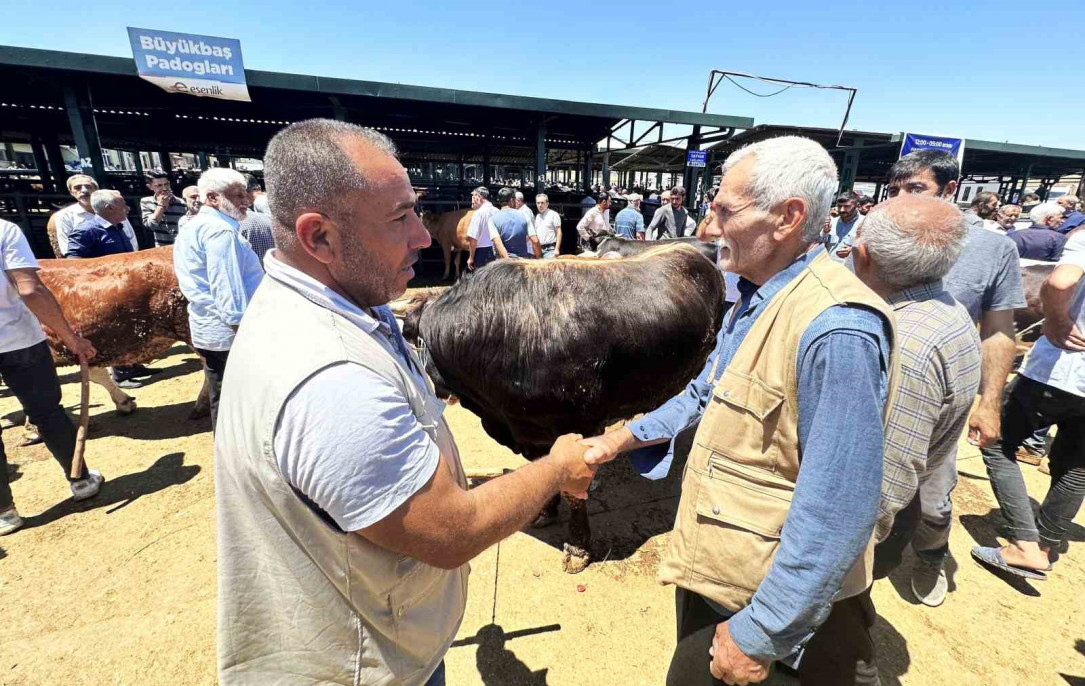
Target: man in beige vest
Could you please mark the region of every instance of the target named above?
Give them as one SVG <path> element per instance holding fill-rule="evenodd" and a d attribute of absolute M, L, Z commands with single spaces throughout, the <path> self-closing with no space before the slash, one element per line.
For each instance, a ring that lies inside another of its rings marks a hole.
<path fill-rule="evenodd" d="M 884 411 L 896 380 L 892 315 L 884 301 L 813 243 L 821 239 L 823 220 L 837 187 L 837 167 L 824 149 L 807 138 L 781 137 L 750 145 L 731 155 L 724 166 L 724 178 L 712 205 L 717 219 L 707 231 L 710 238 L 721 238 L 720 267 L 739 276 L 740 299 L 728 312 L 715 349 L 700 376 L 661 408 L 601 437 L 589 438 L 588 462 L 603 462 L 634 448 L 634 466 L 656 478 L 665 473 L 670 456 L 652 462 L 644 452 L 648 446 L 672 446 L 676 435 L 700 421 L 686 465 L 676 522 L 660 570 L 660 581 L 676 586 L 678 644 L 668 672 L 668 686 L 762 682 L 775 660 L 796 669 L 802 684 L 878 684 L 870 627 L 876 618 L 870 601 L 872 538 L 881 492 Z"/>
<path fill-rule="evenodd" d="M 283 129 L 270 141 L 264 162 L 277 248 L 265 257 L 266 276 L 248 306 L 226 368 L 215 448 L 218 531 L 218 682 L 225 685 L 341 684 L 355 686 L 444 686 L 443 658 L 459 627 L 466 603 L 468 560 L 528 523 L 558 490 L 584 491 L 592 478 L 576 436 L 561 437 L 549 456 L 469 492 L 454 441 L 427 376 L 400 334 L 385 303 L 404 292 L 420 250 L 431 242 L 415 210 L 415 192 L 390 140 L 374 131 L 331 120 L 308 120 Z"/>

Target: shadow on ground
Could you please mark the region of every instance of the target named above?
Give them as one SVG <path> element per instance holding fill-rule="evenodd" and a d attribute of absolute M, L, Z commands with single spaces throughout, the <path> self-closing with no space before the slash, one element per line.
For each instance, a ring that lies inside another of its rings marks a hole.
<path fill-rule="evenodd" d="M 95 497 L 84 501 L 76 501 L 70 498 L 55 505 L 37 515 L 26 517 L 25 530 L 49 524 L 71 514 L 109 507 L 107 514 L 111 514 L 144 496 L 159 492 L 167 488 L 188 482 L 202 470 L 199 465 L 183 465 L 184 452 L 165 454 L 144 471 L 126 474 L 111 479 L 108 474 L 99 494 Z"/>
<path fill-rule="evenodd" d="M 159 373 L 137 379 L 143 386 L 148 386 L 158 382 L 189 374 L 204 369 L 199 359 L 188 358 L 178 363 L 165 366 L 158 364 L 152 364 L 150 368 L 160 370 Z M 78 370 L 58 377 L 61 384 L 80 383 L 80 374 Z M 180 348 L 180 353 L 187 352 L 187 348 Z M 154 362 L 161 363 L 161 358 Z M 167 357 L 173 354 L 168 352 Z"/>
<path fill-rule="evenodd" d="M 876 646 L 876 655 L 880 678 L 882 686 L 900 686 L 901 682 L 900 677 L 907 672 L 910 664 L 910 656 L 907 646 L 907 641 L 899 631 L 883 617 L 878 615 L 871 633 Z"/>
<path fill-rule="evenodd" d="M 124 417 L 112 412 L 97 415 L 91 419 L 88 434 L 90 440 L 106 436 L 122 436 L 133 439 L 151 441 L 184 437 L 211 430 L 209 418 L 190 420 L 189 416 L 192 410 L 195 398 L 183 402 L 166 405 L 139 408 L 133 413 Z M 88 445 L 88 455 L 91 455 L 92 441 Z"/>
<path fill-rule="evenodd" d="M 501 626 L 491 623 L 480 628 L 475 636 L 457 640 L 452 643 L 452 648 L 474 645 L 478 646 L 476 654 L 476 666 L 480 677 L 485 686 L 546 686 L 548 669 L 533 671 L 516 656 L 514 652 L 505 646 L 508 641 L 521 637 L 562 630 L 560 623 L 506 633 Z"/>

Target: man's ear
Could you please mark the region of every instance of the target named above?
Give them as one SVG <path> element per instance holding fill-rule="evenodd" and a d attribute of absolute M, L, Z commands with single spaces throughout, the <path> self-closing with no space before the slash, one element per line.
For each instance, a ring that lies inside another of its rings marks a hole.
<path fill-rule="evenodd" d="M 314 212 L 300 214 L 295 221 L 295 231 L 299 242 L 303 248 L 311 257 L 324 264 L 332 263 L 334 252 L 330 235 L 332 227 L 332 223 L 330 219 L 322 214 Z"/>
<path fill-rule="evenodd" d="M 781 223 L 774 232 L 777 240 L 783 240 L 797 233 L 801 233 L 803 225 L 807 215 L 808 207 L 803 199 L 792 197 L 783 202 L 779 210 L 779 216 Z"/>
<path fill-rule="evenodd" d="M 958 181 L 954 180 L 947 183 L 943 191 L 943 197 L 948 199 L 953 198 L 955 194 L 958 187 Z"/>

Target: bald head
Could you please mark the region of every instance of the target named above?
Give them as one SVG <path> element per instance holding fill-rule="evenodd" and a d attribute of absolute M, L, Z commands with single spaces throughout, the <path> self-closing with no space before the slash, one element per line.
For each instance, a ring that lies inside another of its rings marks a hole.
<path fill-rule="evenodd" d="M 942 279 L 957 260 L 968 235 L 962 213 L 950 202 L 932 196 L 907 194 L 895 197 L 874 207 L 868 214 L 860 231 L 859 243 L 863 248 L 863 259 L 869 259 L 873 275 L 886 286 L 897 291 Z"/>

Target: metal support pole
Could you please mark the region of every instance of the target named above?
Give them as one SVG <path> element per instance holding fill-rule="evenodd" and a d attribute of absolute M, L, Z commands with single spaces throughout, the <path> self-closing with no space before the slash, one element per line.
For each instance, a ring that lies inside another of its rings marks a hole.
<path fill-rule="evenodd" d="M 201 170 L 206 170 L 208 165 L 207 153 L 202 151 L 196 153 L 197 157 L 197 162 Z"/>
<path fill-rule="evenodd" d="M 686 150 L 687 154 L 687 163 L 683 171 L 683 185 L 686 189 L 686 195 L 685 202 L 686 208 L 690 210 L 694 209 L 696 205 L 697 187 L 697 168 L 688 167 L 688 152 L 700 149 L 700 125 L 694 125 L 691 133 L 687 140 Z"/>
<path fill-rule="evenodd" d="M 609 159 L 611 154 L 607 152 L 603 154 L 602 169 L 602 181 L 604 188 L 609 188 L 611 184 Z"/>
<path fill-rule="evenodd" d="M 840 170 L 840 184 L 839 193 L 853 190 L 861 153 L 859 149 L 854 148 L 845 150 L 843 163 Z"/>
<path fill-rule="evenodd" d="M 57 183 L 64 184 L 63 178 L 57 180 L 52 177 L 47 157 L 41 139 L 34 137 L 31 142 L 32 149 L 35 161 L 35 167 L 38 173 L 41 178 L 44 189 L 48 192 L 56 192 Z"/>
<path fill-rule="evenodd" d="M 591 193 L 593 182 L 593 156 L 591 150 L 585 153 L 585 161 L 584 184 L 585 190 L 589 193 Z"/>
<path fill-rule="evenodd" d="M 59 143 L 54 135 L 52 135 L 44 141 L 47 156 L 57 193 L 62 193 L 66 192 L 66 182 L 68 175 L 67 169 L 64 164 L 63 155 Z"/>
<path fill-rule="evenodd" d="M 88 85 L 85 91 L 82 87 L 78 92 L 73 86 L 64 86 L 65 107 L 80 159 L 86 174 L 87 166 L 99 184 L 104 184 L 105 172 L 100 143 Z"/>
<path fill-rule="evenodd" d="M 535 171 L 535 182 L 534 184 L 536 193 L 545 193 L 546 187 L 546 176 L 547 172 L 546 165 L 546 154 L 545 125 L 541 120 L 536 129 Z"/>
<path fill-rule="evenodd" d="M 488 143 L 484 148 L 483 159 L 483 186 L 489 188 L 491 180 L 490 151 Z"/>
<path fill-rule="evenodd" d="M 136 171 L 136 172 L 140 177 L 144 177 L 145 171 L 143 167 L 142 161 L 141 154 L 139 150 L 135 150 L 133 153 Z"/>
<path fill-rule="evenodd" d="M 164 150 L 158 150 L 162 171 L 168 174 L 172 172 L 172 162 L 168 151 Z M 207 164 L 206 154 L 204 154 L 203 162 L 205 169 Z"/>

